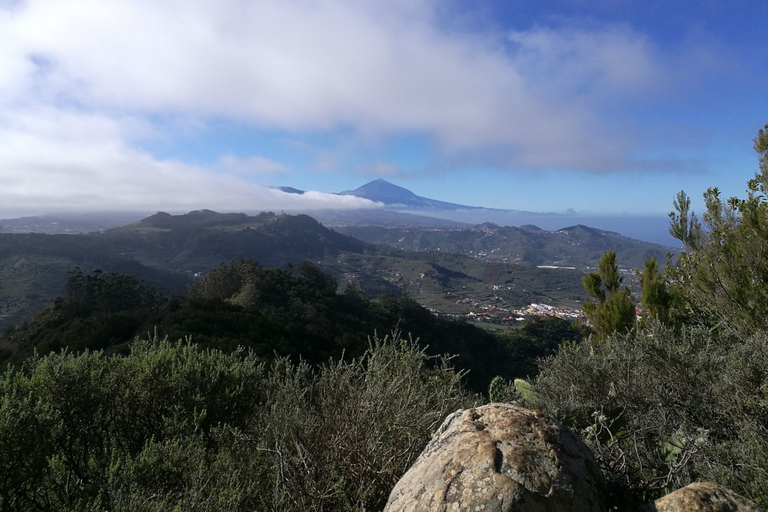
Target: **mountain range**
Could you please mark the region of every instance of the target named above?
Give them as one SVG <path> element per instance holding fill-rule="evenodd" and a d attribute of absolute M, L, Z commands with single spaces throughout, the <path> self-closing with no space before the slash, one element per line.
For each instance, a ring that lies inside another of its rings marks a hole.
<path fill-rule="evenodd" d="M 358 221 L 356 212 L 345 212 L 343 217 L 328 215 L 324 212 L 315 212 L 311 214 L 331 226 L 377 225 L 382 227 L 407 226 L 407 222 L 392 223 L 394 215 L 407 214 L 413 216 L 408 221 L 414 226 L 446 227 L 446 222 L 458 227 L 467 227 L 490 222 L 502 226 L 517 226 L 534 225 L 547 231 L 559 231 L 564 228 L 580 225 L 621 234 L 636 239 L 668 246 L 674 253 L 680 242 L 671 237 L 668 230 L 669 220 L 666 214 L 629 215 L 625 214 L 603 215 L 580 213 L 571 211 L 560 213 L 491 208 L 450 203 L 420 196 L 380 178 L 351 191 L 345 191 L 340 194 L 362 197 L 382 204 L 383 208 L 363 213 Z M 383 218 L 384 212 L 388 212 L 388 218 Z M 415 222 L 414 216 L 422 219 Z"/>
<path fill-rule="evenodd" d="M 450 314 L 466 314 L 466 302 L 505 308 L 541 301 L 574 305 L 584 296 L 579 276 L 593 268 L 604 251 L 615 248 L 622 268 L 639 268 L 648 256 L 663 261 L 670 248 L 637 240 L 615 233 L 579 224 L 547 230 L 533 225 L 501 226 L 486 221 L 475 225 L 459 222 L 452 214 L 474 213 L 481 216 L 493 213 L 516 215 L 522 212 L 485 209 L 430 199 L 380 179 L 343 194 L 367 198 L 385 205 L 379 209 L 318 211 L 308 215 L 225 213 L 202 210 L 177 215 L 161 212 L 149 216 L 136 213 L 67 214 L 0 220 L 0 328 L 13 324 L 46 305 L 63 293 L 67 275 L 74 267 L 132 274 L 171 293 L 218 265 L 242 258 L 254 258 L 267 267 L 280 267 L 310 260 L 335 276 L 341 287 L 356 286 L 370 298 L 386 292 L 413 297 L 427 307 Z M 562 214 L 561 223 L 572 219 Z M 288 193 L 303 193 L 297 188 Z"/>
<path fill-rule="evenodd" d="M 560 213 L 533 212 L 510 209 L 498 209 L 452 203 L 417 195 L 405 188 L 393 184 L 383 179 L 376 179 L 354 190 L 340 192 L 339 195 L 352 195 L 379 203 L 379 208 L 358 209 L 288 210 L 288 213 L 302 213 L 310 215 L 329 227 L 346 227 L 353 226 L 465 228 L 489 222 L 502 226 L 516 226 L 533 225 L 548 231 L 557 231 L 568 226 L 583 225 L 606 231 L 612 231 L 637 239 L 679 248 L 679 243 L 668 234 L 668 219 L 666 215 L 636 215 L 588 216 L 572 212 Z M 66 213 L 62 212 L 14 219 L 0 219 L 0 233 L 83 233 L 106 230 L 136 222 L 148 216 L 152 212 L 118 212 Z M 276 187 L 284 193 L 303 195 L 305 191 L 291 187 Z M 245 212 L 254 215 L 258 214 L 261 210 L 253 209 Z"/>
<path fill-rule="evenodd" d="M 338 195 L 352 195 L 383 204 L 385 208 L 356 210 L 340 209 L 316 210 L 304 212 L 291 212 L 310 214 L 325 224 L 333 226 L 342 225 L 419 226 L 450 227 L 468 227 L 472 224 L 455 220 L 430 216 L 429 214 L 450 211 L 504 211 L 451 203 L 419 196 L 404 188 L 393 184 L 383 179 L 377 179 L 351 191 L 343 191 Z M 92 213 L 59 213 L 10 219 L 0 219 L 0 233 L 38 233 L 61 234 L 84 233 L 107 230 L 136 222 L 148 216 L 149 212 L 128 212 L 124 213 L 104 212 Z M 276 187 L 284 193 L 303 195 L 306 191 L 291 187 Z M 247 213 L 258 214 L 260 211 L 252 211 Z"/>
<path fill-rule="evenodd" d="M 594 269 L 597 262 L 605 251 L 612 248 L 617 250 L 620 264 L 625 269 L 641 268 L 646 258 L 654 257 L 661 263 L 665 261 L 667 254 L 677 252 L 667 247 L 637 240 L 612 232 L 581 225 L 572 226 L 552 231 L 544 230 L 532 225 L 501 227 L 490 222 L 474 226 L 458 227 L 408 227 L 346 226 L 334 227 L 337 231 L 367 242 L 386 245 L 408 251 L 444 251 L 484 260 L 540 266 L 553 266 L 572 267 L 584 272 Z"/>
<path fill-rule="evenodd" d="M 467 210 L 482 210 L 486 208 L 470 206 L 441 201 L 420 196 L 415 194 L 409 190 L 391 183 L 381 178 L 370 182 L 354 190 L 340 192 L 339 195 L 350 195 L 367 199 L 376 202 L 382 203 L 389 207 L 402 207 L 422 209 Z"/>

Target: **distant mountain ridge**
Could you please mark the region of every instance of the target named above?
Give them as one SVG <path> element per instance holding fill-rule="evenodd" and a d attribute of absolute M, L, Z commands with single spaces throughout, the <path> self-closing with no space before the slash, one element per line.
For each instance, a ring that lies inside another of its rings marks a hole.
<path fill-rule="evenodd" d="M 147 212 L 95 212 L 91 213 L 63 213 L 5 219 L 0 219 L 0 233 L 33 233 L 66 234 L 95 232 L 115 228 L 138 220 L 146 216 Z"/>
<path fill-rule="evenodd" d="M 452 227 L 457 228 L 461 227 L 470 228 L 472 224 L 415 213 L 409 213 L 384 209 L 364 209 L 362 210 L 323 210 L 313 211 L 310 215 L 324 225 L 335 229 L 339 227 L 352 226 L 413 227 L 441 227 L 445 228 Z"/>
<path fill-rule="evenodd" d="M 384 204 L 388 206 L 406 206 L 412 208 L 419 208 L 453 210 L 483 210 L 487 208 L 464 205 L 441 201 L 419 196 L 409 190 L 391 183 L 383 179 L 379 178 L 364 185 L 354 190 L 340 192 L 339 195 L 351 195 L 367 199 Z"/>
<path fill-rule="evenodd" d="M 668 252 L 675 252 L 666 246 L 636 240 L 618 233 L 579 225 L 562 228 L 555 231 L 548 231 L 529 225 L 519 227 L 509 226 L 501 227 L 492 223 L 485 223 L 472 227 L 409 227 L 353 226 L 336 227 L 338 231 L 366 242 L 390 246 L 401 250 L 422 252 L 427 251 L 445 251 L 483 260 L 534 265 L 574 267 L 583 271 L 594 268 L 601 255 L 612 248 L 617 250 L 619 263 L 622 268 L 641 268 L 646 258 L 654 257 L 660 262 L 665 261 Z"/>
<path fill-rule="evenodd" d="M 567 226 L 581 225 L 616 233 L 636 239 L 663 245 L 672 248 L 679 247 L 679 243 L 668 234 L 668 214 L 642 214 L 634 215 L 620 214 L 612 215 L 569 211 L 560 213 L 541 211 L 535 212 L 511 208 L 505 209 L 463 205 L 419 196 L 409 190 L 379 178 L 354 190 L 341 192 L 342 195 L 352 195 L 381 203 L 383 208 L 372 209 L 356 222 L 355 217 L 362 210 L 347 210 L 343 217 L 327 217 L 324 221 L 328 225 L 336 227 L 363 226 L 397 227 L 407 224 L 392 218 L 391 213 L 431 217 L 469 226 L 490 223 L 500 226 L 517 226 L 528 231 L 540 229 L 548 231 L 558 231 Z M 389 218 L 381 215 L 377 219 L 377 212 L 390 212 Z M 423 222 L 412 224 L 422 226 L 428 224 Z M 437 228 L 442 226 L 433 223 Z"/>
<path fill-rule="evenodd" d="M 277 189 L 283 192 L 293 194 L 302 195 L 306 192 L 305 191 L 292 187 L 284 186 L 280 186 L 282 187 L 277 187 Z"/>
<path fill-rule="evenodd" d="M 357 189 L 341 192 L 337 195 L 350 195 L 377 202 L 383 206 L 379 208 L 352 209 L 344 208 L 336 209 L 308 210 L 295 207 L 285 209 L 287 213 L 309 215 L 330 227 L 369 226 L 394 227 L 469 227 L 485 223 L 492 223 L 499 226 L 518 226 L 522 229 L 560 230 L 565 226 L 582 225 L 614 232 L 637 239 L 679 248 L 679 243 L 668 234 L 668 215 L 623 215 L 605 216 L 571 213 L 533 212 L 523 210 L 490 208 L 452 203 L 420 196 L 405 188 L 391 183 L 383 179 L 378 179 L 365 184 Z M 0 219 L 0 233 L 83 233 L 106 230 L 136 222 L 150 213 L 120 212 L 101 212 L 73 213 L 65 213 L 10 219 Z M 306 191 L 293 187 L 272 187 L 286 194 L 303 195 Z M 244 210 L 248 215 L 258 215 L 262 210 L 255 204 L 253 209 Z"/>

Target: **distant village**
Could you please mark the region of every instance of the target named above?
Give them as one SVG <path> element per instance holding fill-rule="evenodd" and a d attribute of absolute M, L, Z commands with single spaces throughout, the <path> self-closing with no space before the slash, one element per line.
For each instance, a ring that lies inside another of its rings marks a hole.
<path fill-rule="evenodd" d="M 463 299 L 459 302 L 475 307 L 477 311 L 471 311 L 465 314 L 447 314 L 431 308 L 428 309 L 434 314 L 474 322 L 484 322 L 502 325 L 513 326 L 529 317 L 555 317 L 570 322 L 577 321 L 586 325 L 591 325 L 585 313 L 579 309 L 565 308 L 539 303 L 532 303 L 522 308 L 516 309 L 508 309 L 495 306 L 486 305 L 467 299 Z M 638 321 L 645 311 L 639 304 L 635 309 Z"/>
<path fill-rule="evenodd" d="M 586 316 L 581 309 L 562 308 L 540 303 L 532 303 L 522 308 L 516 309 L 511 309 L 485 304 L 469 299 L 462 299 L 456 303 L 466 304 L 474 308 L 466 314 L 447 314 L 431 309 L 433 313 L 474 322 L 485 322 L 503 325 L 514 325 L 529 316 L 543 316 L 556 317 L 570 322 L 574 321 L 587 322 Z"/>

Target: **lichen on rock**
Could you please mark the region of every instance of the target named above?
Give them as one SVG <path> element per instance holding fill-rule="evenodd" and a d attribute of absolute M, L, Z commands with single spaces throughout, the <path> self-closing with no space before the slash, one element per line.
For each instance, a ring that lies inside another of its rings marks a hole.
<path fill-rule="evenodd" d="M 639 512 L 763 512 L 760 508 L 749 500 L 724 487 L 713 483 L 704 482 L 691 484 L 667 495 L 641 508 Z"/>
<path fill-rule="evenodd" d="M 553 419 L 514 405 L 495 403 L 474 409 L 460 410 L 450 415 L 435 434 L 419 458 L 393 489 L 385 512 L 454 511 L 515 512 L 575 512 L 604 511 L 603 482 L 600 471 L 590 451 L 576 435 Z"/>

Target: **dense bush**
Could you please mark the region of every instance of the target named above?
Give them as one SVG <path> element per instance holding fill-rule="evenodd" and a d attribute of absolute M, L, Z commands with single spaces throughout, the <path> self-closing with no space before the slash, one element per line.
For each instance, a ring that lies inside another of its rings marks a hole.
<path fill-rule="evenodd" d="M 504 342 L 508 351 L 505 377 L 510 380 L 519 378 L 526 379 L 534 377 L 539 373 L 539 360 L 555 354 L 562 342 L 577 343 L 581 341 L 586 330 L 584 326 L 576 322 L 571 322 L 555 317 L 528 317 L 519 328 L 511 329 L 503 334 L 501 338 Z"/>
<path fill-rule="evenodd" d="M 215 446 L 222 424 L 239 432 L 248 429 L 265 399 L 265 369 L 254 356 L 200 350 L 190 345 L 136 343 L 129 358 L 107 357 L 99 352 L 74 356 L 67 353 L 29 360 L 24 371 L 7 371 L 0 383 L 0 465 L 5 475 L 14 475 L 13 479 L 0 480 L 0 510 L 95 510 L 111 508 L 112 493 L 122 488 L 126 470 L 135 478 L 138 465 L 152 452 L 182 446 L 194 457 L 196 444 Z M 167 493 L 179 492 L 181 474 L 175 474 L 167 468 L 168 461 L 160 457 L 156 469 L 166 476 L 144 475 L 147 482 L 156 481 L 162 486 L 152 491 Z"/>
<path fill-rule="evenodd" d="M 375 340 L 362 358 L 344 362 L 332 362 L 317 369 L 281 359 L 268 368 L 254 354 L 238 351 L 229 354 L 184 343 L 136 342 L 127 357 L 105 356 L 102 352 L 64 353 L 29 360 L 22 370 L 7 370 L 0 382 L 0 511 L 192 510 L 201 511 L 380 509 L 392 485 L 420 451 L 446 413 L 472 402 L 460 387 L 460 377 L 445 361 L 427 364 L 429 358 L 411 342 Z"/>
<path fill-rule="evenodd" d="M 272 407 L 271 438 L 280 461 L 278 504 L 293 510 L 381 510 L 392 487 L 420 453 L 431 435 L 450 412 L 473 402 L 462 390 L 459 375 L 451 369 L 446 358 L 427 366 L 427 357 L 413 341 L 396 339 L 375 342 L 362 358 L 353 361 L 328 363 L 317 376 L 305 365 L 276 367 L 271 388 L 277 390 Z"/>
<path fill-rule="evenodd" d="M 583 436 L 621 496 L 641 501 L 653 498 L 697 480 L 713 480 L 731 487 L 765 506 L 768 502 L 768 440 L 768 335 L 759 332 L 744 343 L 733 338 L 717 337 L 705 329 L 692 329 L 677 333 L 659 326 L 624 336 L 616 335 L 600 342 L 590 341 L 577 345 L 564 345 L 556 356 L 545 361 L 535 384 L 535 393 L 528 396 L 527 405 L 545 410 L 557 416 Z"/>
<path fill-rule="evenodd" d="M 0 361 L 13 363 L 29 356 L 36 350 L 42 353 L 57 352 L 65 348 L 71 351 L 96 350 L 112 347 L 133 339 L 137 331 L 147 324 L 149 319 L 154 317 L 165 301 L 160 289 L 145 285 L 138 277 L 114 273 L 103 273 L 99 269 L 85 275 L 78 267 L 69 272 L 66 287 L 66 293 L 51 305 L 39 312 L 17 327 L 8 329 L 0 343 L 13 348 L 0 355 Z"/>

